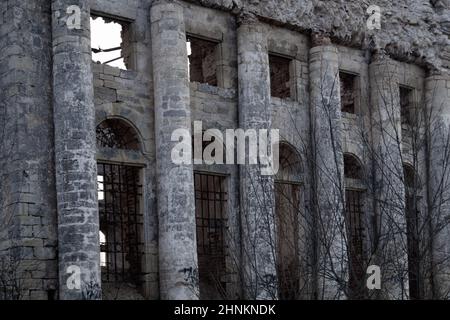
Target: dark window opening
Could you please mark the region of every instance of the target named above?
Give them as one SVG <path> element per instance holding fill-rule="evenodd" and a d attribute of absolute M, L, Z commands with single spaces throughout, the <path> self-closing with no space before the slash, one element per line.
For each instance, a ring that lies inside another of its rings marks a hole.
<path fill-rule="evenodd" d="M 346 189 L 345 193 L 346 197 L 346 215 L 348 234 L 349 266 L 349 294 L 351 299 L 360 299 L 364 298 L 365 284 L 364 280 L 365 276 L 363 240 L 364 230 L 362 221 L 363 217 L 363 207 L 364 191 L 358 190 Z"/>
<path fill-rule="evenodd" d="M 92 58 L 95 62 L 104 64 L 123 69 L 128 69 L 130 64 L 131 51 L 130 40 L 130 23 L 115 19 L 93 15 L 91 17 L 91 42 Z"/>
<path fill-rule="evenodd" d="M 361 165 L 358 159 L 355 157 L 349 154 L 344 154 L 344 174 L 345 178 L 355 179 L 362 180 L 363 178 L 363 170 Z"/>
<path fill-rule="evenodd" d="M 54 289 L 48 289 L 47 292 L 47 297 L 49 301 L 55 301 L 57 297 L 57 291 Z"/>
<path fill-rule="evenodd" d="M 419 184 L 417 176 L 413 167 L 409 165 L 404 165 L 403 169 L 405 189 L 405 209 L 406 213 L 407 235 L 408 257 L 408 267 L 409 289 L 410 299 L 421 299 L 423 296 L 421 283 L 422 283 L 420 271 L 420 264 L 422 263 L 420 253 L 419 220 L 420 215 L 419 206 L 420 201 L 419 188 Z"/>
<path fill-rule="evenodd" d="M 222 299 L 226 297 L 226 284 L 225 280 L 226 268 L 225 252 L 226 212 L 226 208 L 228 197 L 226 182 L 226 177 L 217 175 L 200 173 L 195 173 L 196 229 L 197 227 L 197 245 L 199 272 L 200 299 Z"/>
<path fill-rule="evenodd" d="M 344 178 L 352 180 L 346 180 L 345 199 L 346 210 L 345 217 L 348 243 L 347 243 L 349 262 L 348 261 L 349 273 L 349 279 L 348 290 L 349 298 L 354 299 L 363 299 L 365 296 L 365 268 L 364 245 L 364 203 L 365 191 L 360 189 L 363 184 L 363 168 L 358 158 L 350 154 L 344 154 Z M 355 184 L 357 184 L 355 189 Z"/>
<path fill-rule="evenodd" d="M 340 83 L 341 105 L 341 111 L 344 112 L 354 114 L 356 111 L 355 105 L 356 97 L 356 90 L 357 80 L 356 82 L 357 77 L 356 75 L 344 72 L 339 72 Z"/>
<path fill-rule="evenodd" d="M 277 252 L 277 266 L 279 293 L 279 298 L 283 300 L 295 300 L 299 298 L 300 283 L 299 260 L 298 235 L 299 231 L 298 222 L 298 216 L 300 200 L 300 185 L 293 183 L 278 181 L 275 185 L 276 221 L 277 231 L 277 241 L 278 245 Z"/>
<path fill-rule="evenodd" d="M 290 98 L 291 96 L 290 66 L 292 60 L 287 58 L 269 54 L 270 83 L 271 87 L 271 97 L 277 97 L 283 99 Z"/>
<path fill-rule="evenodd" d="M 143 217 L 140 206 L 140 200 L 142 196 L 142 187 L 140 183 L 140 169 L 132 166 L 117 165 L 102 163 L 98 163 L 98 196 L 100 223 L 100 250 L 102 282 L 109 283 L 128 283 L 139 287 L 142 281 L 142 262 L 144 253 L 143 234 Z"/>
<path fill-rule="evenodd" d="M 403 87 L 405 86 L 400 86 L 399 91 L 400 89 L 400 102 L 401 120 L 402 124 L 411 125 L 413 124 L 413 91 L 411 88 Z"/>
<path fill-rule="evenodd" d="M 277 248 L 277 268 L 278 278 L 279 298 L 283 300 L 294 300 L 299 298 L 300 284 L 299 234 L 299 213 L 300 207 L 301 185 L 300 186 L 302 169 L 300 158 L 294 148 L 284 143 L 280 144 L 280 157 L 279 161 L 280 165 L 276 178 L 275 187 L 275 206 L 276 216 Z"/>
<path fill-rule="evenodd" d="M 187 36 L 187 42 L 189 65 L 189 74 L 190 82 L 194 82 L 205 83 L 214 86 L 218 86 L 217 73 L 217 65 L 218 43 L 189 36 Z"/>
<path fill-rule="evenodd" d="M 96 131 L 97 147 L 104 148 L 112 148 L 132 150 L 140 150 L 140 144 L 138 136 L 136 132 L 133 127 L 132 127 L 124 121 L 119 119 L 107 119 L 102 122 L 97 126 Z"/>

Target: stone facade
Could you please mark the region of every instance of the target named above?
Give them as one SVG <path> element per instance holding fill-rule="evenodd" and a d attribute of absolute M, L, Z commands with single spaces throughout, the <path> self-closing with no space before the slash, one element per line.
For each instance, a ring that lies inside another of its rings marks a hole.
<path fill-rule="evenodd" d="M 365 264 L 381 267 L 381 290 L 365 291 L 365 298 L 448 298 L 450 242 L 448 192 L 450 172 L 447 167 L 450 99 L 450 2 L 446 1 L 377 1 L 382 10 L 382 29 L 373 31 L 366 28 L 368 2 L 342 1 L 153 0 L 39 0 L 29 1 L 7 0 L 0 3 L 0 109 L 1 113 L 0 256 L 0 281 L 8 277 L 8 299 L 100 299 L 107 286 L 102 254 L 114 254 L 103 245 L 98 233 L 105 229 L 99 203 L 97 163 L 138 168 L 140 192 L 137 207 L 142 217 L 139 253 L 139 289 L 130 286 L 116 297 L 155 299 L 186 299 L 213 298 L 201 290 L 207 277 L 199 268 L 200 247 L 213 240 L 199 237 L 203 201 L 225 204 L 222 234 L 223 269 L 218 280 L 221 298 L 276 299 L 284 289 L 277 276 L 282 268 L 278 261 L 276 184 L 287 182 L 274 177 L 263 177 L 258 166 L 188 164 L 176 165 L 171 160 L 172 134 L 177 128 L 192 131 L 194 121 L 202 121 L 204 129 L 279 129 L 281 140 L 297 153 L 302 169 L 295 185 L 300 195 L 296 201 L 298 242 L 295 246 L 300 277 L 295 299 L 352 299 L 349 287 L 354 269 L 350 261 L 352 231 L 347 219 L 348 204 L 347 189 L 364 194 L 360 220 Z M 89 14 L 127 23 L 122 45 L 127 71 L 91 61 Z M 213 57 L 209 53 L 206 71 L 216 70 L 215 85 L 190 81 L 186 35 L 216 44 Z M 134 150 L 95 145 L 96 126 L 113 119 L 123 121 L 140 141 Z M 289 60 L 288 98 L 271 97 L 269 54 Z M 341 112 L 340 72 L 351 73 L 355 78 L 354 113 Z M 200 174 L 220 177 L 222 185 L 204 199 L 196 178 Z M 410 90 L 414 124 L 403 124 L 399 87 Z M 358 158 L 364 172 L 360 180 L 346 177 L 345 154 Z M 68 28 L 69 5 L 80 7 L 80 28 Z M 414 243 L 418 243 L 420 280 L 412 272 Z M 414 186 L 406 185 L 405 165 L 415 169 Z M 416 223 L 424 227 L 417 238 L 410 236 Z M 414 219 L 406 214 L 413 198 Z M 418 295 L 410 285 L 419 283 Z"/>

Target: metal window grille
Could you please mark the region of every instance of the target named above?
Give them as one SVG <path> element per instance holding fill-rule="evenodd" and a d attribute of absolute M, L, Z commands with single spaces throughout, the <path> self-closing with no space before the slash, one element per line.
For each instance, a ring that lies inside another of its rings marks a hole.
<path fill-rule="evenodd" d="M 142 194 L 142 188 L 139 177 L 140 169 L 136 167 L 102 163 L 98 163 L 98 187 L 99 207 L 101 239 L 100 247 L 102 262 L 102 281 L 111 282 L 131 282 L 136 284 L 140 282 L 143 251 L 143 217 L 140 206 L 140 201 Z"/>
<path fill-rule="evenodd" d="M 226 214 L 225 212 L 228 199 L 228 195 L 226 185 L 226 177 L 217 175 L 201 173 L 195 173 L 195 190 L 196 212 L 197 244 L 199 267 L 200 289 L 205 286 L 212 287 L 217 291 L 225 290 L 225 283 L 221 280 L 225 272 L 225 242 Z"/>
<path fill-rule="evenodd" d="M 410 299 L 420 299 L 422 295 L 419 277 L 420 279 L 420 264 L 421 258 L 420 258 L 419 235 L 419 226 L 418 224 L 420 213 L 417 208 L 420 198 L 407 192 L 406 197 L 406 211 L 407 233 L 408 255 L 408 264 L 409 286 Z"/>
<path fill-rule="evenodd" d="M 363 242 L 363 233 L 364 229 L 362 224 L 363 210 L 363 200 L 364 192 L 360 190 L 356 190 L 346 189 L 346 206 L 348 226 L 347 226 L 349 234 L 349 242 L 350 274 L 349 285 L 350 289 L 353 293 L 353 298 L 357 298 L 361 293 L 361 289 L 363 282 L 364 274 L 363 265 L 364 261 Z"/>
<path fill-rule="evenodd" d="M 275 185 L 276 221 L 277 227 L 277 265 L 279 293 L 279 298 L 283 300 L 293 300 L 298 299 L 299 288 L 299 268 L 300 264 L 299 260 L 298 235 L 299 230 L 298 225 L 299 221 L 298 217 L 300 200 L 300 184 L 277 181 Z"/>

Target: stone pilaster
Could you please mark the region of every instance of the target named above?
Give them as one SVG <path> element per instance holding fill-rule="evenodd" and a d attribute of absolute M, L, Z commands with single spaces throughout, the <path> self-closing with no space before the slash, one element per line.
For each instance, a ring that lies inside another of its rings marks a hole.
<path fill-rule="evenodd" d="M 373 61 L 370 65 L 370 86 L 373 146 L 372 163 L 374 168 L 373 186 L 375 201 L 376 230 L 375 235 L 376 255 L 375 262 L 381 269 L 382 278 L 381 287 L 381 297 L 391 299 L 404 299 L 408 286 L 407 273 L 408 275 L 405 206 L 405 193 L 401 147 L 402 138 L 399 84 L 397 63 L 381 52 L 375 55 Z"/>
<path fill-rule="evenodd" d="M 248 299 L 270 299 L 277 298 L 277 282 L 275 262 L 274 207 L 273 176 L 261 176 L 260 166 L 247 164 L 240 167 L 241 191 L 242 256 L 243 264 L 242 272 L 244 296 Z M 240 18 L 238 32 L 238 77 L 239 99 L 239 127 L 245 130 L 252 129 L 271 129 L 270 84 L 270 77 L 266 33 L 264 27 L 251 15 L 243 14 Z"/>
<path fill-rule="evenodd" d="M 310 87 L 311 113 L 313 126 L 312 139 L 312 145 L 314 149 L 314 173 L 315 181 L 316 207 L 317 253 L 316 269 L 317 275 L 317 298 L 334 299 L 344 298 L 343 288 L 348 273 L 346 244 L 342 241 L 345 237 L 344 209 L 343 156 L 341 144 L 342 136 L 341 110 L 339 76 L 338 52 L 336 47 L 332 45 L 328 37 L 314 35 L 313 40 L 313 46 L 310 51 Z M 335 279 L 327 279 L 329 274 L 335 274 Z"/>
<path fill-rule="evenodd" d="M 90 31 L 90 9 L 88 0 L 52 0 L 53 26 L 53 94 L 54 106 L 56 186 L 57 193 L 60 294 L 60 299 L 91 299 L 100 298 L 100 270 L 99 221 L 97 197 L 97 175 L 96 158 L 95 114 L 93 98 L 93 84 L 91 66 Z M 80 271 L 81 286 L 67 284 L 78 278 L 78 271 Z"/>
<path fill-rule="evenodd" d="M 195 210 L 193 171 L 192 164 L 175 165 L 171 158 L 172 149 L 178 142 L 171 142 L 171 134 L 178 129 L 183 129 L 191 131 L 190 98 L 188 75 L 188 63 L 184 19 L 182 6 L 175 1 L 160 0 L 153 3 L 151 10 L 152 49 L 155 111 L 155 124 L 157 176 L 157 199 L 159 223 L 159 265 L 160 291 L 162 299 L 195 299 L 199 298 Z M 190 138 L 185 150 L 192 150 Z"/>
<path fill-rule="evenodd" d="M 425 84 L 425 96 L 427 115 L 426 119 L 430 122 L 426 124 L 428 139 L 428 145 L 427 156 L 429 157 L 427 175 L 427 201 L 428 213 L 431 218 L 429 246 L 432 252 L 431 259 L 431 265 L 424 267 L 432 277 L 430 285 L 430 293 L 428 298 L 441 299 L 447 299 L 446 293 L 450 290 L 450 280 L 448 276 L 450 269 L 448 262 L 448 258 L 450 255 L 450 227 L 448 221 L 450 214 L 450 204 L 448 200 L 450 196 L 450 172 L 448 168 L 448 163 L 450 156 L 450 152 L 448 151 L 450 123 L 450 75 L 436 72 L 428 77 Z"/>

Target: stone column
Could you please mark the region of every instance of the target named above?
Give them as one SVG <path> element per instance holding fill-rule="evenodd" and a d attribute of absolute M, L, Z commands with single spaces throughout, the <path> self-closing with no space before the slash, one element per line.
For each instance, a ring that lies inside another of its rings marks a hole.
<path fill-rule="evenodd" d="M 426 79 L 425 88 L 427 115 L 428 122 L 426 125 L 428 136 L 428 149 L 426 154 L 429 158 L 427 181 L 427 201 L 428 213 L 432 219 L 432 224 L 430 228 L 431 265 L 424 266 L 425 270 L 431 269 L 433 276 L 430 285 L 430 295 L 426 298 L 441 299 L 446 298 L 446 294 L 450 289 L 450 280 L 447 275 L 450 273 L 450 267 L 447 262 L 450 255 L 450 227 L 446 221 L 450 213 L 450 204 L 448 200 L 450 196 L 450 172 L 447 167 L 450 156 L 448 149 L 450 124 L 450 75 L 438 72 L 434 72 Z M 445 226 L 441 229 L 439 226 Z"/>
<path fill-rule="evenodd" d="M 274 206 L 274 194 L 273 189 L 274 181 L 272 176 L 262 176 L 259 165 L 241 165 L 240 171 L 241 187 L 241 197 L 242 251 L 243 267 L 242 271 L 244 298 L 249 299 L 270 299 L 277 298 L 277 282 L 275 261 Z M 271 129 L 270 78 L 266 33 L 264 27 L 252 15 L 242 15 L 239 19 L 239 26 L 237 31 L 238 43 L 238 77 L 239 99 L 239 119 L 240 127 L 245 130 L 252 129 Z"/>
<path fill-rule="evenodd" d="M 316 263 L 317 279 L 317 299 L 337 299 L 344 298 L 342 287 L 347 276 L 347 255 L 346 246 L 343 240 L 346 231 L 344 220 L 345 215 L 343 206 L 345 191 L 343 176 L 344 172 L 343 167 L 341 108 L 339 77 L 338 50 L 332 45 L 330 39 L 323 35 L 313 35 L 313 46 L 310 51 L 310 92 L 312 121 L 313 125 L 312 144 L 314 151 L 316 210 L 317 250 L 318 250 Z M 338 278 L 331 280 L 326 278 L 329 273 L 333 271 Z"/>
<path fill-rule="evenodd" d="M 381 287 L 381 297 L 389 299 L 398 299 L 405 298 L 408 280 L 406 276 L 408 268 L 407 259 L 405 204 L 405 194 L 401 148 L 402 138 L 399 86 L 398 76 L 399 72 L 396 62 L 387 57 L 382 51 L 375 55 L 369 68 L 370 76 L 370 88 L 372 119 L 373 148 L 372 161 L 374 172 L 373 182 L 374 186 L 375 207 L 377 244 L 376 263 L 381 269 L 382 278 Z"/>
<path fill-rule="evenodd" d="M 90 28 L 90 15 L 89 0 L 52 0 L 53 29 L 53 96 L 54 106 L 56 186 L 57 193 L 60 299 L 90 299 L 101 298 L 100 287 L 101 282 L 100 269 L 99 223 L 97 196 L 97 169 L 95 156 L 96 152 L 95 117 L 93 94 L 93 79 L 91 69 Z M 81 286 L 77 285 L 77 279 L 81 279 Z"/>
<path fill-rule="evenodd" d="M 155 123 L 157 179 L 157 199 L 159 223 L 159 265 L 160 291 L 162 299 L 197 299 L 199 295 L 198 280 L 196 276 L 198 274 L 193 168 L 193 163 L 178 165 L 173 162 L 171 156 L 172 149 L 178 142 L 171 142 L 171 134 L 178 129 L 184 129 L 191 133 L 190 98 L 188 75 L 188 62 L 184 19 L 182 6 L 175 1 L 162 0 L 153 2 L 151 10 L 152 49 L 155 111 Z M 192 153 L 190 134 L 186 142 L 185 151 Z"/>
<path fill-rule="evenodd" d="M 55 291 L 57 287 L 57 266 L 56 205 L 54 165 L 52 90 L 51 23 L 50 3 L 46 0 L 25 1 L 0 1 L 0 129 L 0 221 L 0 273 L 11 272 L 14 278 L 20 281 L 19 289 L 12 286 L 5 296 L 3 290 L 0 294 L 0 299 L 16 299 L 19 292 L 23 300 L 56 298 Z"/>

